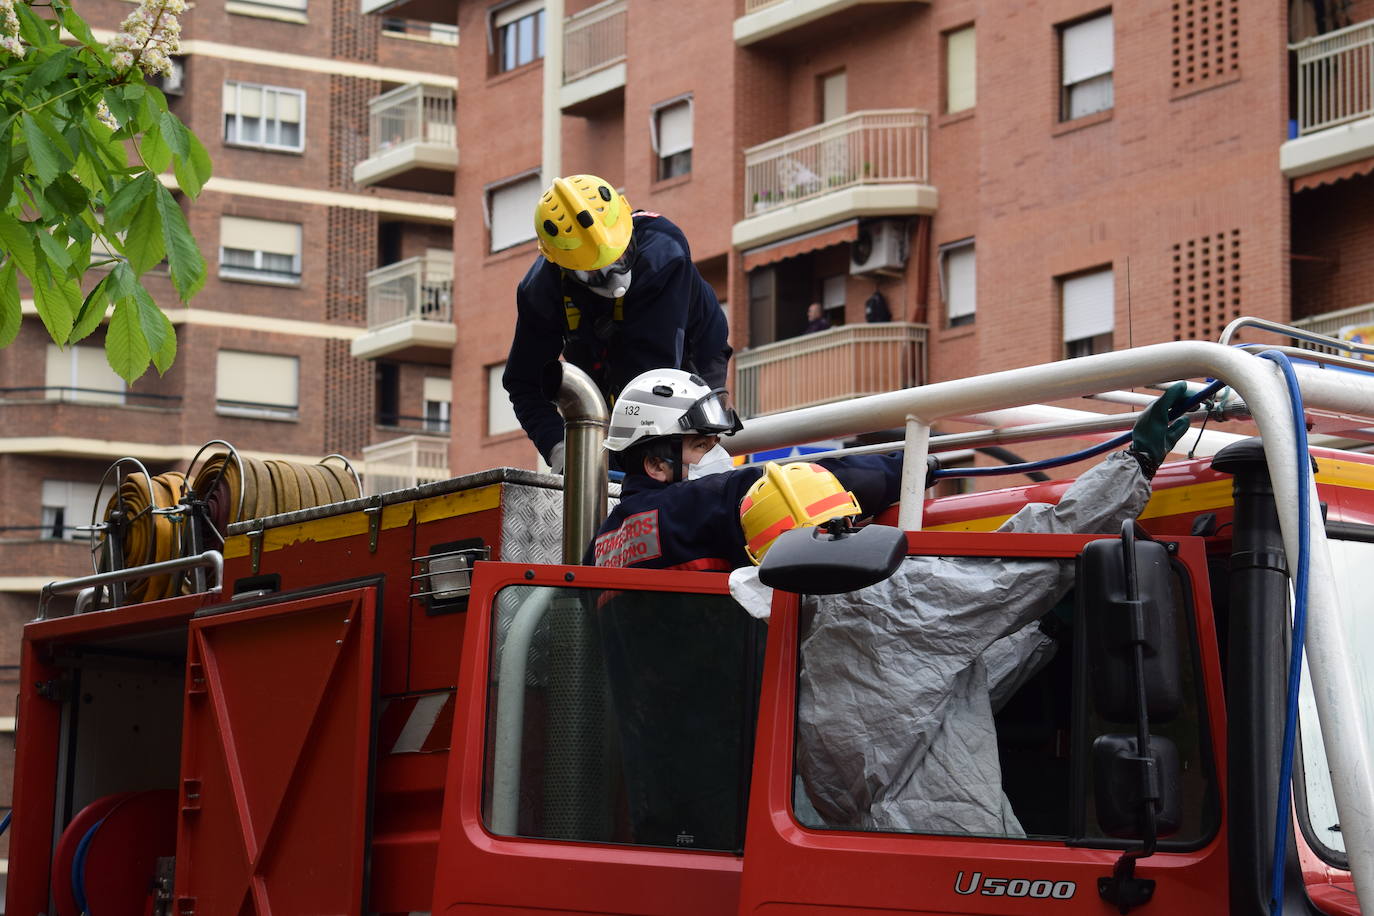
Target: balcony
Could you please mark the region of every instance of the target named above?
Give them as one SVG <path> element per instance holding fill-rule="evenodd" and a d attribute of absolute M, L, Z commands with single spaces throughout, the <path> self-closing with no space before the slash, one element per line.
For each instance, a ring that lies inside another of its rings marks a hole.
<path fill-rule="evenodd" d="M 428 22 L 453 27 L 456 21 L 455 4 L 450 0 L 360 0 L 359 10 L 363 15 L 381 14 L 391 18 L 408 19 L 420 22 Z"/>
<path fill-rule="evenodd" d="M 740 46 L 750 45 L 835 15 L 848 13 L 852 16 L 855 7 L 884 3 L 909 2 L 913 0 L 744 0 L 744 14 L 734 21 L 733 32 L 735 43 Z"/>
<path fill-rule="evenodd" d="M 1346 308 L 1291 321 L 1292 326 L 1315 333 L 1340 339 L 1350 339 L 1354 329 L 1365 329 L 1374 328 L 1374 303 Z M 1337 352 L 1334 348 L 1322 346 L 1317 344 L 1299 341 L 1297 347 L 1326 352 Z M 1370 342 L 1367 329 L 1365 341 Z"/>
<path fill-rule="evenodd" d="M 885 323 L 848 325 L 744 350 L 736 356 L 735 405 L 744 419 L 917 386 L 927 381 L 926 356 L 927 325 L 889 321 Z"/>
<path fill-rule="evenodd" d="M 939 199 L 935 188 L 928 185 L 928 114 L 913 109 L 859 111 L 745 150 L 744 220 L 734 225 L 731 239 L 736 248 L 753 247 L 856 217 L 899 216 L 934 213 Z"/>
<path fill-rule="evenodd" d="M 1297 100 L 1296 137 L 1280 147 L 1280 168 L 1286 177 L 1295 178 L 1374 156 L 1374 19 L 1311 38 L 1290 47 L 1295 53 L 1297 64 Z"/>
<path fill-rule="evenodd" d="M 446 479 L 450 476 L 448 466 L 449 439 L 417 435 L 410 435 L 363 448 L 364 496 L 417 486 L 423 483 Z"/>
<path fill-rule="evenodd" d="M 560 91 L 560 108 L 574 114 L 591 107 L 614 93 L 623 92 L 626 81 L 626 0 L 606 0 L 564 20 L 564 61 L 563 84 Z"/>
<path fill-rule="evenodd" d="M 452 195 L 457 161 L 454 93 L 449 89 L 412 83 L 394 89 L 369 100 L 370 126 L 368 157 L 354 166 L 353 178 L 356 184 Z"/>
<path fill-rule="evenodd" d="M 367 311 L 368 331 L 351 342 L 351 352 L 354 357 L 368 359 L 389 356 L 407 361 L 448 363 L 456 340 L 456 328 L 452 319 L 453 273 L 451 255 L 430 254 L 411 258 L 368 272 L 367 277 Z"/>

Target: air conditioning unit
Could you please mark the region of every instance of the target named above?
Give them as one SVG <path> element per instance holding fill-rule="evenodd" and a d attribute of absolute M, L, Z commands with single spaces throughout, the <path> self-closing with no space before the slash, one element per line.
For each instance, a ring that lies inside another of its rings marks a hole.
<path fill-rule="evenodd" d="M 185 70 L 183 61 L 179 58 L 171 58 L 169 70 L 155 79 L 154 83 L 167 95 L 182 95 L 184 91 Z"/>
<path fill-rule="evenodd" d="M 877 220 L 861 223 L 857 237 L 850 245 L 851 261 L 850 274 L 889 273 L 899 273 L 907 258 L 908 248 L 908 235 L 906 223 L 896 220 Z"/>

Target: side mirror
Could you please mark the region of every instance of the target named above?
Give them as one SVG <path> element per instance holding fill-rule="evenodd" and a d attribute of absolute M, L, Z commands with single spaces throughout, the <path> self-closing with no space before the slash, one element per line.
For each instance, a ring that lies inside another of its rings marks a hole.
<path fill-rule="evenodd" d="M 1117 723 L 1137 721 L 1136 646 L 1141 648 L 1143 677 L 1148 715 L 1152 721 L 1168 721 L 1182 709 L 1183 695 L 1177 615 L 1168 553 L 1163 544 L 1150 540 L 1123 536 L 1122 540 L 1104 539 L 1088 543 L 1079 559 L 1078 582 L 1079 614 L 1085 625 L 1094 707 L 1103 718 Z"/>
<path fill-rule="evenodd" d="M 1177 746 L 1169 738 L 1149 736 L 1149 755 L 1142 757 L 1137 753 L 1138 741 L 1135 736 L 1110 734 L 1097 737 L 1092 746 L 1093 779 L 1096 814 L 1099 825 L 1108 836 L 1129 839 L 1145 839 L 1149 831 L 1141 826 L 1144 805 L 1155 805 L 1155 836 L 1166 836 L 1177 831 L 1181 824 L 1182 795 L 1180 758 Z"/>
<path fill-rule="evenodd" d="M 769 587 L 799 594 L 836 594 L 854 591 L 887 579 L 899 568 L 906 554 L 907 540 L 901 529 L 879 525 L 869 525 L 862 528 L 834 530 L 825 526 L 793 529 L 780 535 L 765 556 L 759 570 L 759 581 Z"/>

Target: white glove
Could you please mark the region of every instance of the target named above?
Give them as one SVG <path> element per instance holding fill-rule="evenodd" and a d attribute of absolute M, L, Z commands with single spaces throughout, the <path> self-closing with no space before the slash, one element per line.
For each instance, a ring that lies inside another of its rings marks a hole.
<path fill-rule="evenodd" d="M 565 443 L 561 441 L 552 448 L 548 458 L 548 462 L 551 472 L 563 476 L 565 464 Z"/>
<path fill-rule="evenodd" d="M 729 588 L 732 596 L 736 601 L 749 615 L 758 619 L 769 620 L 773 595 L 773 589 L 759 582 L 757 567 L 747 566 L 733 570 L 729 576 Z"/>

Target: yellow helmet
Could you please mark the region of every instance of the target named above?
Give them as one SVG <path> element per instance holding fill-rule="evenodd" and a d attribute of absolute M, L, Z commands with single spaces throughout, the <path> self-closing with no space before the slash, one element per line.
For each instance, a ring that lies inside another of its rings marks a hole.
<path fill-rule="evenodd" d="M 740 504 L 740 518 L 749 557 L 756 566 L 760 563 L 778 536 L 795 527 L 815 526 L 834 518 L 859 515 L 861 510 L 853 494 L 846 490 L 832 473 L 819 464 L 798 462 L 785 465 L 770 463 L 765 466 L 765 472 L 752 486 Z"/>
<path fill-rule="evenodd" d="M 538 201 L 534 217 L 535 227 L 541 253 L 555 264 L 567 270 L 596 271 L 617 261 L 629 246 L 633 225 L 630 207 L 625 197 L 604 180 L 594 175 L 582 174 L 555 179 Z"/>

